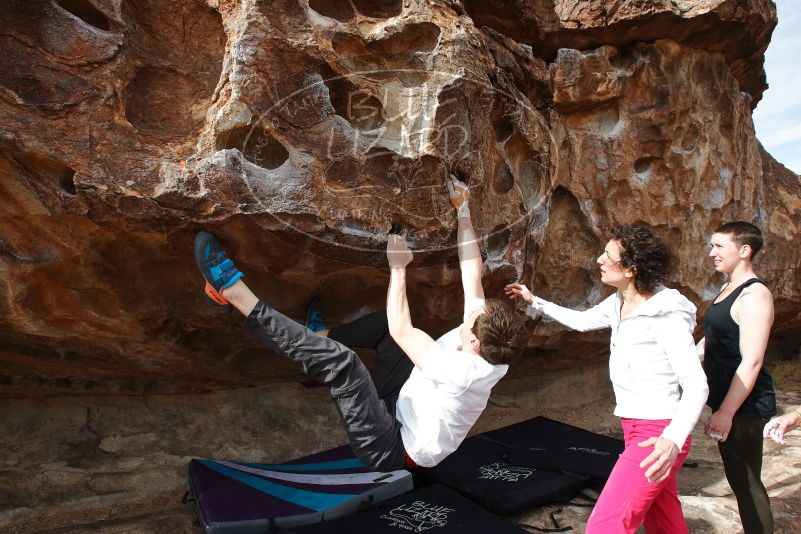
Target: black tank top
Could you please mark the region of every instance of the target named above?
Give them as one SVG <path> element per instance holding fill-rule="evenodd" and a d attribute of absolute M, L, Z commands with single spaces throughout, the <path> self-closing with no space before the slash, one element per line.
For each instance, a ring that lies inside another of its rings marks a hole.
<path fill-rule="evenodd" d="M 731 318 L 731 309 L 733 304 L 745 288 L 755 283 L 763 283 L 757 278 L 752 278 L 745 282 L 719 303 L 713 303 L 704 314 L 705 332 L 704 368 L 710 390 L 707 404 L 714 412 L 719 409 L 728 391 L 737 368 L 742 360 L 739 346 L 740 338 L 739 325 Z M 776 414 L 775 395 L 771 378 L 763 363 L 753 389 L 736 413 L 750 415 L 771 416 Z"/>

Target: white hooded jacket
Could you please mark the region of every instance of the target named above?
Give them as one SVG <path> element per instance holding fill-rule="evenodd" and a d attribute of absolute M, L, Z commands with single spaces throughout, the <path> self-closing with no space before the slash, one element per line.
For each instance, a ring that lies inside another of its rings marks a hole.
<path fill-rule="evenodd" d="M 577 311 L 562 307 L 536 297 L 529 310 L 542 313 L 570 328 L 581 331 L 611 328 L 609 369 L 617 404 L 614 414 L 620 417 L 652 420 L 669 418 L 671 422 L 660 436 L 674 442 L 680 450 L 698 420 L 708 396 L 706 377 L 696 352 L 692 332 L 695 326 L 696 307 L 676 290 L 660 286 L 652 296 L 625 319 L 620 320 L 621 296 L 617 291 L 599 304 L 585 311 Z"/>

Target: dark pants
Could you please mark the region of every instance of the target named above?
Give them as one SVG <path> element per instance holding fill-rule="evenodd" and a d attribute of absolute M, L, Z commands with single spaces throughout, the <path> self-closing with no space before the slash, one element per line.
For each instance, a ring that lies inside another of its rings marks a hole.
<path fill-rule="evenodd" d="M 371 372 L 372 379 L 379 396 L 385 403 L 389 412 L 394 418 L 396 411 L 396 403 L 400 390 L 407 380 L 414 366 L 412 362 L 389 334 L 386 312 L 375 312 L 362 317 L 350 323 L 330 329 L 328 337 L 348 347 L 359 348 L 368 348 L 376 351 L 376 364 Z"/>
<path fill-rule="evenodd" d="M 734 417 L 731 429 L 726 441 L 718 444 L 726 476 L 736 498 L 743 527 L 745 534 L 769 534 L 773 532 L 773 517 L 767 492 L 761 480 L 761 472 L 763 453 L 763 428 L 770 418 L 766 417 L 738 414 Z"/>
<path fill-rule="evenodd" d="M 387 471 L 404 467 L 405 452 L 400 435 L 400 425 L 394 417 L 394 400 L 391 412 L 377 390 L 373 378 L 357 355 L 340 341 L 348 340 L 352 345 L 376 349 L 387 370 L 377 369 L 379 380 L 386 374 L 384 397 L 391 394 L 400 377 L 398 370 L 404 366 L 396 361 L 398 352 L 382 350 L 382 346 L 388 349 L 398 346 L 389 337 L 385 314 L 371 314 L 350 324 L 331 330 L 330 338 L 317 335 L 260 301 L 246 319 L 245 328 L 268 348 L 299 364 L 305 374 L 329 387 L 355 455 L 369 468 Z M 405 360 L 409 359 L 397 348 Z M 361 321 L 361 332 L 357 324 Z"/>

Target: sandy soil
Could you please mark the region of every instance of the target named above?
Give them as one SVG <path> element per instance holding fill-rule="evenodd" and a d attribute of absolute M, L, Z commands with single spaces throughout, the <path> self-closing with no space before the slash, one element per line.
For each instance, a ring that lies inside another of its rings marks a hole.
<path fill-rule="evenodd" d="M 618 420 L 612 416 L 613 399 L 602 367 L 568 375 L 536 379 L 531 377 L 505 381 L 499 385 L 486 412 L 477 425 L 477 432 L 502 426 L 540 414 L 613 437 L 622 437 Z M 26 521 L 24 529 L 12 528 L 12 532 L 56 532 L 63 533 L 100 532 L 113 534 L 178 533 L 196 534 L 201 532 L 192 506 L 180 504 L 180 498 L 186 487 L 177 487 L 171 490 L 121 504 L 107 514 L 105 520 L 98 521 L 75 510 L 74 517 L 66 521 L 63 513 L 55 523 L 44 514 L 38 517 L 38 524 Z M 722 466 L 715 444 L 703 435 L 700 423 L 693 433 L 694 445 L 687 463 L 697 463 L 697 468 L 683 468 L 679 478 L 681 498 L 690 531 L 694 534 L 734 534 L 741 531 L 736 504 L 723 474 Z M 776 533 L 801 533 L 801 431 L 797 430 L 787 435 L 787 444 L 783 447 L 766 441 L 763 478 L 769 490 L 776 522 Z M 551 527 L 550 514 L 555 511 L 560 525 L 572 527 L 572 533 L 583 533 L 590 509 L 571 505 L 550 505 L 517 514 L 507 518 L 520 524 L 541 527 Z M 801 362 L 779 365 L 773 369 L 781 412 L 801 403 Z M 593 496 L 593 489 L 585 492 Z M 705 411 L 702 420 L 710 414 Z M 65 529 L 64 524 L 75 525 Z"/>

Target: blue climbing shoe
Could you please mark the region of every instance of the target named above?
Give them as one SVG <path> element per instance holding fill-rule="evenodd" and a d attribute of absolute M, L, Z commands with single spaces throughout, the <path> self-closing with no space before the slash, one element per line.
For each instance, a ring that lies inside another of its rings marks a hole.
<path fill-rule="evenodd" d="M 219 293 L 224 289 L 232 285 L 245 275 L 237 269 L 234 263 L 222 249 L 213 234 L 205 231 L 201 231 L 196 234 L 194 247 L 196 263 L 206 282 L 204 290 L 210 301 L 217 305 L 228 306 L 228 301 Z"/>
<path fill-rule="evenodd" d="M 306 328 L 314 332 L 318 332 L 329 328 L 325 323 L 324 317 L 321 311 L 321 300 L 319 296 L 314 296 L 306 307 Z"/>

